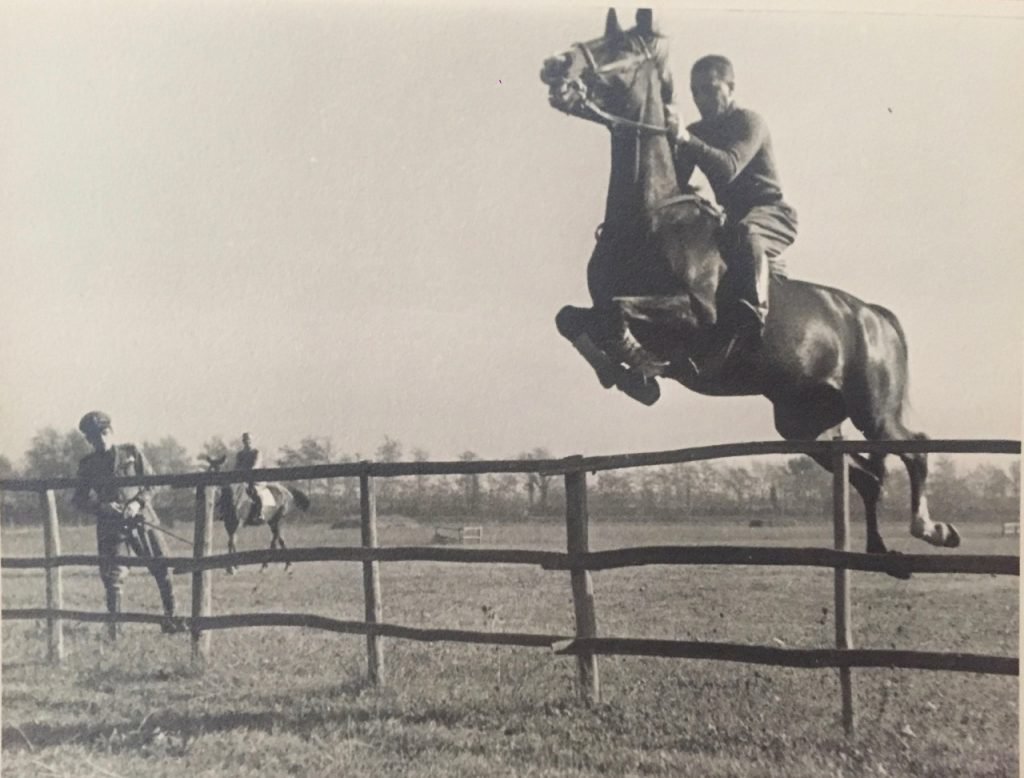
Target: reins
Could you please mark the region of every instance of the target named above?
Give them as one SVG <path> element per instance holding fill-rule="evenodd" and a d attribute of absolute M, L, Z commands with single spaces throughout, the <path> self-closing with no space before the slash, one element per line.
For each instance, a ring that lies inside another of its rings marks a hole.
<path fill-rule="evenodd" d="M 632 53 L 628 56 L 602 66 L 598 65 L 587 44 L 578 42 L 572 45 L 581 51 L 589 69 L 598 80 L 604 81 L 604 74 L 627 68 L 637 60 L 646 62 L 653 61 L 657 65 L 657 61 L 647 44 L 641 36 L 633 37 L 643 49 L 642 53 Z M 583 98 L 583 106 L 593 114 L 601 119 L 613 131 L 625 128 L 655 134 L 668 135 L 668 127 L 653 125 L 613 114 L 605 110 L 592 101 L 588 93 Z"/>

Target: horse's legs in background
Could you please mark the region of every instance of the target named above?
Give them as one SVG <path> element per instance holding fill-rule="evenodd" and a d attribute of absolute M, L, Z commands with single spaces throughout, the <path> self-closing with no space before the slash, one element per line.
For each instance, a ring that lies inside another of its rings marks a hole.
<path fill-rule="evenodd" d="M 283 517 L 280 508 L 268 522 L 268 525 L 272 533 L 270 548 L 272 550 L 279 548 L 285 550 L 286 546 L 281 535 L 280 526 L 280 522 Z M 291 565 L 290 561 L 285 561 L 285 570 L 289 569 Z M 265 570 L 270 563 L 264 563 L 260 571 Z"/>
<path fill-rule="evenodd" d="M 281 550 L 285 550 L 287 548 L 280 530 L 280 519 L 274 524 L 274 530 L 277 538 L 278 546 Z M 285 571 L 289 570 L 291 566 L 291 561 L 285 561 Z"/>
<path fill-rule="evenodd" d="M 228 538 L 227 550 L 229 554 L 233 554 L 237 553 L 236 542 L 236 536 L 239 525 L 237 517 L 226 517 L 224 523 Z M 226 568 L 226 572 L 231 575 L 235 574 L 238 568 L 230 563 Z"/>

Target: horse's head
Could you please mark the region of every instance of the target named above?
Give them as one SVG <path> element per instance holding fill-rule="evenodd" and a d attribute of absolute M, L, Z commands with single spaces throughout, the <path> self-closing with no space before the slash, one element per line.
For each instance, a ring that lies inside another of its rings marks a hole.
<path fill-rule="evenodd" d="M 617 119 L 635 120 L 640 116 L 653 78 L 660 80 L 662 102 L 671 102 L 672 81 L 667 68 L 668 42 L 654 31 L 653 16 L 649 9 L 637 10 L 636 27 L 625 31 L 620 26 L 614 9 L 608 10 L 604 37 L 574 44 L 566 51 L 548 58 L 543 64 L 540 77 L 549 88 L 549 103 L 557 109 L 571 115 L 613 126 Z"/>

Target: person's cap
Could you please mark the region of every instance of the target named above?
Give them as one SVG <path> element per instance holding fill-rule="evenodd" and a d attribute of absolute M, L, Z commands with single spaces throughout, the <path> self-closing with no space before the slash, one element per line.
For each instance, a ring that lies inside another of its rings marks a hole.
<path fill-rule="evenodd" d="M 111 420 L 108 414 L 101 411 L 91 411 L 83 416 L 78 425 L 79 430 L 85 435 L 97 434 L 106 429 L 111 428 Z"/>

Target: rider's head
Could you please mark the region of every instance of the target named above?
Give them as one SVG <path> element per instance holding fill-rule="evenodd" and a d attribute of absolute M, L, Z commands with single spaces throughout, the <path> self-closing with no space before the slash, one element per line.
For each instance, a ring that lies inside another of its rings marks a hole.
<path fill-rule="evenodd" d="M 107 414 L 101 411 L 92 411 L 83 416 L 79 424 L 79 429 L 96 451 L 101 453 L 107 451 L 113 444 L 113 434 L 111 420 Z"/>
<path fill-rule="evenodd" d="M 694 101 L 703 119 L 712 119 L 725 113 L 733 105 L 734 73 L 731 62 L 725 57 L 718 55 L 707 55 L 696 62 L 691 69 L 690 86 Z"/>
<path fill-rule="evenodd" d="M 245 431 L 242 435 L 241 441 L 244 447 L 248 449 L 251 445 L 251 438 L 249 433 Z"/>

